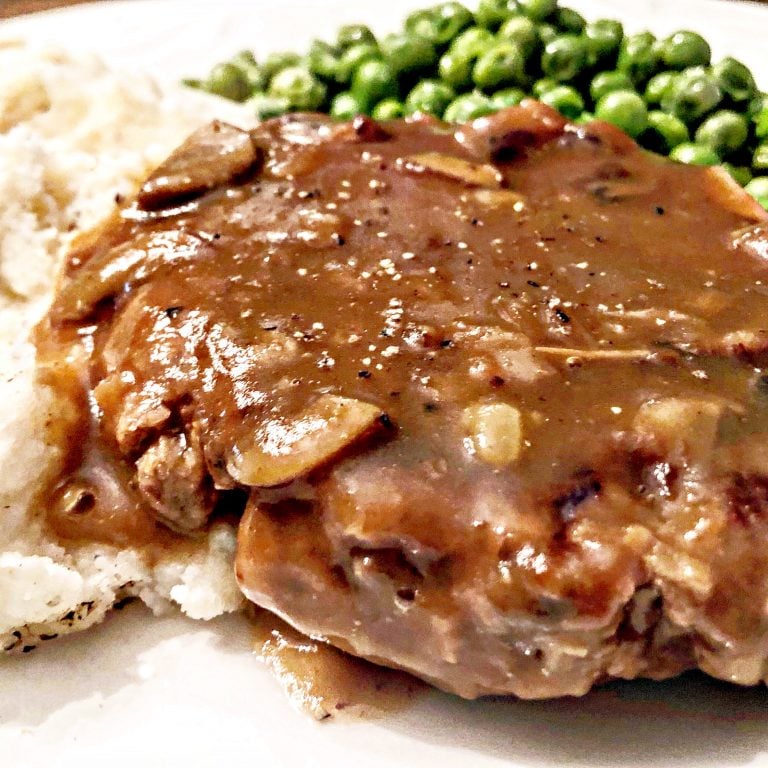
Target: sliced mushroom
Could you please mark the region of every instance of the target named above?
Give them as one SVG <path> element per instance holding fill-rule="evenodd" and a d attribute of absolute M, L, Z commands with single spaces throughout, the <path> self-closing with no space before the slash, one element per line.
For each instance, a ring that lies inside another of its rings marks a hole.
<path fill-rule="evenodd" d="M 169 230 L 140 235 L 133 241 L 113 249 L 99 252 L 68 280 L 62 287 L 51 311 L 57 321 L 81 319 L 87 317 L 99 303 L 113 297 L 129 285 L 141 284 L 163 267 L 188 261 L 210 252 L 213 248 L 198 237 L 182 230 Z"/>
<path fill-rule="evenodd" d="M 154 210 L 189 199 L 228 182 L 249 172 L 260 159 L 261 152 L 255 145 L 249 133 L 225 123 L 215 121 L 194 133 L 161 164 L 141 187 L 137 197 L 139 205 L 146 210 Z"/>
<path fill-rule="evenodd" d="M 726 209 L 749 220 L 760 222 L 768 221 L 768 212 L 732 178 L 726 170 L 719 166 L 712 166 L 705 170 L 704 192 L 711 199 Z"/>
<path fill-rule="evenodd" d="M 525 100 L 518 106 L 503 110 L 495 114 L 477 119 L 468 124 L 459 127 L 455 135 L 456 141 L 467 148 L 476 156 L 498 162 L 505 162 L 515 159 L 530 149 L 536 148 L 561 135 L 567 124 L 564 118 L 555 110 L 539 102 L 532 100 Z"/>
<path fill-rule="evenodd" d="M 403 158 L 398 165 L 404 169 L 419 174 L 429 172 L 462 182 L 466 185 L 472 187 L 481 187 L 489 189 L 498 189 L 501 185 L 503 178 L 499 171 L 493 165 L 473 162 L 462 158 L 437 152 L 425 152 Z"/>
<path fill-rule="evenodd" d="M 237 482 L 250 486 L 270 487 L 287 483 L 325 463 L 377 426 L 384 413 L 376 406 L 359 400 L 331 395 L 323 395 L 291 420 L 271 419 L 258 430 L 251 445 L 234 449 L 227 465 L 228 471 Z"/>
<path fill-rule="evenodd" d="M 505 467 L 517 461 L 522 450 L 522 417 L 519 409 L 506 403 L 478 403 L 464 409 L 462 420 L 462 425 L 469 435 L 472 451 L 484 461 L 498 468 Z"/>

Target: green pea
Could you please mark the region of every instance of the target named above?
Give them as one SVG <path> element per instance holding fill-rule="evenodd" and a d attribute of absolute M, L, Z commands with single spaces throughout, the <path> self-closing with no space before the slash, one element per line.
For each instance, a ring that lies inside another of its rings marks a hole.
<path fill-rule="evenodd" d="M 677 77 L 677 73 L 669 71 L 665 71 L 654 75 L 648 82 L 644 94 L 644 98 L 649 105 L 659 105 Z"/>
<path fill-rule="evenodd" d="M 553 15 L 557 8 L 557 0 L 517 0 L 518 7 L 523 14 L 535 21 L 542 21 Z"/>
<path fill-rule="evenodd" d="M 262 70 L 259 66 L 252 51 L 248 50 L 243 50 L 234 56 L 231 62 L 241 69 L 245 77 L 248 87 L 249 94 L 261 91 L 267 86 L 266 79 Z"/>
<path fill-rule="evenodd" d="M 555 109 L 567 118 L 576 119 L 584 110 L 585 105 L 583 99 L 577 90 L 570 86 L 560 85 L 545 92 L 541 98 L 542 102 Z"/>
<path fill-rule="evenodd" d="M 434 8 L 430 7 L 416 10 L 407 15 L 404 22 L 403 27 L 406 32 L 420 36 L 426 36 L 427 27 L 431 28 L 435 14 Z M 427 37 L 431 40 L 431 35 Z"/>
<path fill-rule="evenodd" d="M 768 176 L 765 175 L 761 176 L 757 176 L 750 181 L 745 186 L 745 191 L 760 201 L 765 206 L 765 201 L 768 201 Z"/>
<path fill-rule="evenodd" d="M 458 123 L 467 122 L 491 113 L 495 111 L 493 101 L 479 91 L 459 96 L 449 104 L 445 110 L 444 117 L 444 121 Z"/>
<path fill-rule="evenodd" d="M 185 86 L 193 89 L 206 90 L 205 84 L 203 80 L 196 78 L 183 78 L 181 82 Z"/>
<path fill-rule="evenodd" d="M 726 162 L 721 164 L 721 167 L 728 172 L 731 176 L 740 186 L 744 187 L 752 180 L 752 174 L 750 169 L 744 166 L 734 166 L 731 164 Z"/>
<path fill-rule="evenodd" d="M 526 98 L 526 94 L 521 88 L 507 88 L 495 92 L 491 96 L 491 101 L 495 110 L 498 110 L 518 105 L 522 100 Z"/>
<path fill-rule="evenodd" d="M 379 102 L 372 110 L 372 117 L 377 120 L 383 121 L 394 120 L 402 117 L 405 113 L 405 108 L 402 102 L 395 98 L 388 98 Z"/>
<path fill-rule="evenodd" d="M 525 59 L 521 51 L 515 44 L 507 42 L 501 42 L 492 47 L 479 58 L 472 71 L 472 78 L 476 86 L 482 90 L 491 90 L 503 85 L 514 84 L 520 84 L 525 82 Z"/>
<path fill-rule="evenodd" d="M 337 94 L 333 99 L 330 106 L 329 114 L 333 117 L 340 120 L 350 120 L 356 116 L 365 113 L 365 108 L 351 92 L 344 91 Z"/>
<path fill-rule="evenodd" d="M 276 52 L 267 56 L 262 65 L 262 70 L 266 81 L 268 84 L 278 72 L 288 67 L 292 67 L 298 65 L 301 60 L 299 55 L 293 52 Z"/>
<path fill-rule="evenodd" d="M 471 75 L 475 60 L 474 58 L 469 58 L 453 50 L 450 50 L 441 56 L 438 66 L 438 73 L 441 79 L 452 87 L 460 90 L 469 86 L 471 82 Z"/>
<path fill-rule="evenodd" d="M 624 37 L 623 27 L 620 22 L 608 19 L 600 19 L 586 24 L 584 32 L 591 63 L 599 63 L 613 58 L 617 53 Z"/>
<path fill-rule="evenodd" d="M 674 70 L 680 70 L 699 65 L 709 65 L 711 58 L 711 48 L 705 39 L 697 33 L 689 31 L 678 31 L 663 40 L 660 45 L 661 58 L 665 66 Z"/>
<path fill-rule="evenodd" d="M 696 143 L 707 145 L 716 151 L 719 156 L 723 157 L 737 150 L 746 142 L 748 135 L 748 127 L 747 122 L 743 116 L 731 110 L 720 110 L 707 117 L 701 124 L 695 134 Z"/>
<path fill-rule="evenodd" d="M 298 111 L 313 111 L 319 109 L 325 100 L 327 93 L 326 86 L 311 74 L 309 70 L 301 66 L 294 66 L 283 69 L 274 76 L 270 82 L 268 94 L 273 97 L 284 98 L 288 102 L 290 109 Z"/>
<path fill-rule="evenodd" d="M 381 60 L 381 53 L 377 45 L 369 43 L 361 43 L 349 47 L 341 56 L 338 62 L 336 72 L 336 82 L 345 86 L 350 83 L 356 70 L 365 62 L 371 60 Z"/>
<path fill-rule="evenodd" d="M 638 137 L 646 128 L 648 124 L 648 112 L 644 100 L 634 91 L 625 90 L 611 92 L 602 97 L 596 106 L 595 113 L 597 118 L 612 123 L 634 138 Z"/>
<path fill-rule="evenodd" d="M 609 71 L 599 73 L 592 79 L 589 90 L 590 96 L 594 102 L 598 101 L 605 95 L 613 91 L 622 90 L 634 90 L 634 86 L 633 82 L 626 73 L 617 71 Z"/>
<path fill-rule="evenodd" d="M 495 30 L 513 14 L 514 0 L 480 0 L 475 15 L 477 23 L 483 27 L 490 29 Z"/>
<path fill-rule="evenodd" d="M 768 142 L 761 144 L 754 150 L 752 161 L 752 167 L 757 171 L 768 171 Z"/>
<path fill-rule="evenodd" d="M 714 78 L 708 73 L 697 68 L 692 68 L 680 74 L 673 82 L 671 86 L 662 98 L 661 105 L 663 110 L 672 114 L 687 123 L 696 121 L 714 109 L 721 102 L 722 94 Z"/>
<path fill-rule="evenodd" d="M 617 63 L 617 69 L 626 72 L 636 84 L 644 84 L 657 72 L 660 62 L 659 48 L 655 36 L 649 32 L 645 32 L 625 37 L 620 47 Z"/>
<path fill-rule="evenodd" d="M 475 26 L 467 29 L 457 36 L 451 45 L 450 50 L 467 57 L 478 56 L 496 42 L 496 39 L 492 33 L 481 27 Z"/>
<path fill-rule="evenodd" d="M 720 159 L 716 152 L 710 147 L 689 142 L 678 144 L 670 153 L 670 158 L 678 162 L 693 165 L 710 166 L 719 164 Z"/>
<path fill-rule="evenodd" d="M 543 94 L 559 85 L 559 83 L 551 78 L 542 78 L 533 83 L 532 92 L 535 97 L 539 99 L 543 96 Z"/>
<path fill-rule="evenodd" d="M 438 67 L 439 76 L 447 83 L 458 90 L 469 87 L 472 81 L 472 72 L 476 62 L 482 55 L 494 45 L 494 37 L 486 30 L 476 27 L 468 30 L 459 36 L 447 52 L 441 57 Z"/>
<path fill-rule="evenodd" d="M 752 120 L 754 124 L 754 130 L 755 134 L 758 139 L 768 139 L 768 106 L 765 106 L 753 116 Z"/>
<path fill-rule="evenodd" d="M 425 12 L 418 12 L 409 16 L 406 22 L 406 30 L 410 33 L 426 38 L 439 47 L 447 44 L 452 40 L 464 29 L 473 23 L 474 17 L 468 9 L 459 3 L 455 2 L 445 2 Z"/>
<path fill-rule="evenodd" d="M 587 63 L 587 47 L 584 38 L 569 34 L 557 37 L 546 45 L 541 60 L 541 66 L 545 75 L 560 81 L 566 81 L 571 80 L 583 70 Z"/>
<path fill-rule="evenodd" d="M 426 79 L 417 83 L 407 96 L 405 103 L 405 114 L 411 114 L 421 112 L 438 116 L 442 116 L 447 106 L 455 97 L 455 92 L 448 84 L 432 79 Z"/>
<path fill-rule="evenodd" d="M 545 46 L 560 35 L 559 30 L 554 25 L 543 23 L 538 25 L 538 34 L 541 44 Z"/>
<path fill-rule="evenodd" d="M 498 40 L 506 40 L 515 44 L 519 47 L 526 59 L 532 55 L 539 45 L 539 38 L 536 26 L 529 18 L 522 16 L 513 16 L 506 21 L 501 27 L 498 32 Z"/>
<path fill-rule="evenodd" d="M 399 73 L 417 70 L 429 67 L 436 63 L 437 57 L 437 52 L 433 43 L 425 38 L 414 35 L 404 34 L 393 34 L 384 38 L 381 43 L 381 50 L 386 60 L 395 71 Z"/>
<path fill-rule="evenodd" d="M 573 122 L 578 125 L 585 125 L 591 123 L 595 118 L 593 112 L 585 111 L 575 119 L 574 118 Z"/>
<path fill-rule="evenodd" d="M 350 24 L 341 27 L 337 35 L 337 47 L 343 51 L 352 46 L 364 43 L 375 45 L 376 41 L 375 36 L 368 26 L 357 24 Z"/>
<path fill-rule="evenodd" d="M 242 101 L 247 98 L 250 92 L 248 82 L 244 73 L 239 67 L 229 62 L 225 62 L 214 66 L 204 84 L 205 90 L 216 95 L 235 101 Z"/>
<path fill-rule="evenodd" d="M 690 140 L 689 130 L 683 122 L 674 116 L 659 110 L 653 110 L 648 113 L 648 127 L 641 137 L 642 145 L 661 154 L 667 154 L 678 145 Z"/>
<path fill-rule="evenodd" d="M 263 93 L 256 93 L 246 102 L 246 106 L 251 110 L 258 120 L 265 120 L 283 115 L 289 111 L 290 107 L 287 99 L 279 97 L 273 97 Z"/>
<path fill-rule="evenodd" d="M 310 47 L 307 58 L 307 63 L 310 70 L 314 75 L 324 80 L 332 81 L 335 80 L 338 73 L 340 62 L 336 49 L 324 42 L 319 40 L 314 40 Z"/>
<path fill-rule="evenodd" d="M 555 12 L 554 23 L 560 30 L 577 34 L 582 33 L 586 26 L 586 21 L 580 13 L 573 9 L 565 7 L 561 7 Z"/>
<path fill-rule="evenodd" d="M 258 64 L 253 51 L 248 49 L 243 49 L 232 57 L 231 62 L 239 66 L 246 66 L 248 65 L 257 66 Z"/>
<path fill-rule="evenodd" d="M 757 92 L 757 87 L 751 71 L 741 62 L 731 57 L 727 57 L 713 66 L 712 73 L 722 92 L 731 98 L 734 102 L 739 103 L 751 100 Z"/>
<path fill-rule="evenodd" d="M 380 100 L 397 95 L 397 75 L 390 65 L 383 61 L 375 60 L 367 60 L 362 63 L 354 73 L 350 90 L 367 111 L 371 107 Z"/>
<path fill-rule="evenodd" d="M 444 45 L 450 43 L 463 30 L 470 26 L 474 23 L 474 16 L 465 6 L 457 2 L 445 2 L 437 6 L 437 13 L 438 25 L 440 33 L 436 41 L 437 45 Z"/>

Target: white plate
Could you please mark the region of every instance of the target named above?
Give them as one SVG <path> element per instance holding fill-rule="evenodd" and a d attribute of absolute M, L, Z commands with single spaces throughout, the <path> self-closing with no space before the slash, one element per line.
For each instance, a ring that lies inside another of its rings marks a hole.
<path fill-rule="evenodd" d="M 530 703 L 501 700 L 466 702 L 433 691 L 410 708 L 375 721 L 318 723 L 293 710 L 269 671 L 253 658 L 248 624 L 237 616 L 202 625 L 181 618 L 155 619 L 136 606 L 123 611 L 92 632 L 59 642 L 26 657 L 0 660 L 0 766 L 19 766 L 247 766 L 275 768 L 364 765 L 372 768 L 393 765 L 457 768 L 576 766 L 686 768 L 768 767 L 768 693 L 765 689 L 739 690 L 697 677 L 660 684 L 645 682 L 615 685 L 578 700 Z M 0 37 L 28 37 L 97 52 L 118 67 L 147 69 L 168 80 L 204 74 L 210 65 L 244 47 L 253 47 L 260 53 L 275 49 L 302 49 L 313 36 L 331 36 L 340 23 L 363 20 L 381 32 L 395 27 L 408 9 L 425 1 L 281 0 L 115 0 L 1 23 Z M 681 27 L 697 29 L 710 39 L 716 56 L 732 52 L 751 66 L 763 86 L 768 88 L 768 60 L 764 55 L 768 10 L 755 5 L 701 0 L 572 0 L 572 4 L 590 17 L 620 17 L 630 31 L 649 28 L 661 35 Z"/>

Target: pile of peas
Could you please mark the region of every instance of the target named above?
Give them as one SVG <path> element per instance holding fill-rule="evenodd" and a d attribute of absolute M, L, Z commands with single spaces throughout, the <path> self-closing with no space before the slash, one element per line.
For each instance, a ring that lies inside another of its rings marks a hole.
<path fill-rule="evenodd" d="M 186 84 L 249 105 L 261 120 L 293 111 L 321 111 L 343 121 L 364 113 L 385 121 L 423 111 L 453 123 L 467 121 L 518 103 L 531 95 L 578 123 L 598 118 L 615 124 L 643 146 L 683 163 L 724 166 L 764 207 L 768 208 L 768 94 L 760 92 L 748 67 L 730 56 L 712 65 L 710 45 L 696 32 L 680 31 L 660 40 L 648 31 L 626 36 L 621 23 L 607 18 L 588 22 L 575 10 L 559 6 L 556 0 L 481 0 L 474 14 L 459 2 L 447 2 L 409 14 L 401 31 L 378 40 L 366 25 L 342 26 L 334 43 L 315 40 L 305 55 L 288 52 L 270 54 L 260 64 L 249 50 L 215 66 L 205 80 L 186 80 Z"/>

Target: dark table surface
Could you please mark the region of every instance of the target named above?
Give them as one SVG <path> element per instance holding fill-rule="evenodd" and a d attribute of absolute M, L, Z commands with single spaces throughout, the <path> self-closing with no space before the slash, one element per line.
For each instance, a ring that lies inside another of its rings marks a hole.
<path fill-rule="evenodd" d="M 88 1 L 90 0 L 0 0 L 0 18 L 8 18 L 16 15 L 45 10 L 56 7 L 66 6 Z"/>
<path fill-rule="evenodd" d="M 56 7 L 71 5 L 87 2 L 91 2 L 93 0 L 0 0 L 0 18 L 8 18 L 16 15 L 44 10 Z M 757 0 L 757 2 L 762 2 L 768 4 L 768 0 Z"/>

